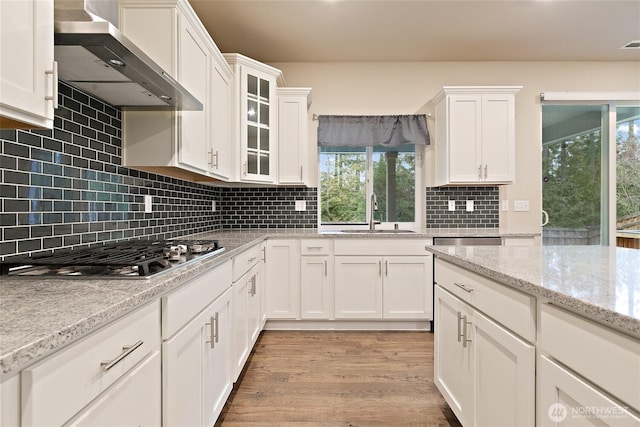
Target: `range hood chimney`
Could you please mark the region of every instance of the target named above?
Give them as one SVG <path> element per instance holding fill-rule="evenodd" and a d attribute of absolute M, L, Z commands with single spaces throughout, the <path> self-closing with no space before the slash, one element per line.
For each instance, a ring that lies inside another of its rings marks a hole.
<path fill-rule="evenodd" d="M 203 104 L 164 71 L 140 49 L 118 30 L 118 0 L 54 0 L 54 26 L 55 58 L 58 63 L 58 70 L 60 79 L 117 107 L 146 110 L 203 110 Z"/>

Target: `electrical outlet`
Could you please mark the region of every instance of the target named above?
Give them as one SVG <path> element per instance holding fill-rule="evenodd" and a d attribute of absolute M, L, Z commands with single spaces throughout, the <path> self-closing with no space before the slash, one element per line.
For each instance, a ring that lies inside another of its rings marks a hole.
<path fill-rule="evenodd" d="M 304 200 L 299 200 L 295 201 L 295 210 L 298 211 L 305 211 L 306 209 L 306 201 Z"/>
<path fill-rule="evenodd" d="M 215 200 L 212 200 L 212 212 L 216 212 L 217 210 L 217 205 Z"/>
<path fill-rule="evenodd" d="M 150 195 L 144 195 L 144 212 L 147 213 L 151 213 L 152 211 L 152 196 Z"/>
<path fill-rule="evenodd" d="M 517 212 L 528 212 L 529 210 L 529 201 L 527 200 L 515 200 L 514 203 L 514 211 Z"/>
<path fill-rule="evenodd" d="M 455 200 L 449 200 L 448 203 L 448 211 L 455 211 Z"/>
<path fill-rule="evenodd" d="M 507 200 L 502 200 L 502 205 L 501 209 L 504 213 L 505 212 L 509 211 L 509 201 Z"/>
<path fill-rule="evenodd" d="M 469 212 L 473 212 L 474 210 L 474 201 L 472 200 L 467 200 L 466 203 L 466 211 Z"/>

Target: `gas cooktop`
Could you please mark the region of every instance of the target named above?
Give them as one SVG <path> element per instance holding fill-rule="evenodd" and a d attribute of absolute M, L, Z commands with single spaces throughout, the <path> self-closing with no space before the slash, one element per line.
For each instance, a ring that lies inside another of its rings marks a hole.
<path fill-rule="evenodd" d="M 217 240 L 133 240 L 77 249 L 58 250 L 54 252 L 12 257 L 0 262 L 0 274 L 12 276 L 38 276 L 67 278 L 71 277 L 94 278 L 146 278 L 168 270 L 175 266 L 221 253 L 224 249 Z"/>

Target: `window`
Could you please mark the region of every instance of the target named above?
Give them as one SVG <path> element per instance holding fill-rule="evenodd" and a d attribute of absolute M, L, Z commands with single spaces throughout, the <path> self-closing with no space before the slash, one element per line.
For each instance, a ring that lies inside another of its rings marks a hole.
<path fill-rule="evenodd" d="M 591 244 L 614 245 L 621 232 L 636 227 L 640 216 L 640 108 L 637 101 L 625 102 L 572 101 L 569 99 L 561 99 L 561 103 L 545 103 L 542 108 L 542 134 L 543 209 L 549 214 L 549 222 L 543 229 L 543 244 Z"/>
<path fill-rule="evenodd" d="M 380 222 L 382 228 L 401 223 L 405 227 L 417 227 L 421 223 L 419 219 L 421 202 L 420 191 L 421 186 L 416 184 L 416 177 L 420 178 L 421 164 L 417 163 L 416 146 L 410 144 L 397 147 L 321 147 L 319 155 L 320 189 L 320 220 L 322 225 L 368 225 L 369 214 L 373 208 L 374 220 Z"/>

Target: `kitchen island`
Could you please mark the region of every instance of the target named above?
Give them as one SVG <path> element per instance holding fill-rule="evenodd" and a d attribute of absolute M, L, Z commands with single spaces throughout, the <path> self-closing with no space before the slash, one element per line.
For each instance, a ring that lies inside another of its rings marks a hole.
<path fill-rule="evenodd" d="M 434 270 L 435 338 L 434 382 L 463 425 L 553 425 L 566 420 L 572 425 L 583 425 L 586 419 L 604 425 L 640 425 L 640 275 L 640 250 L 591 246 L 507 247 L 453 247 L 440 246 L 428 248 L 435 254 Z"/>

